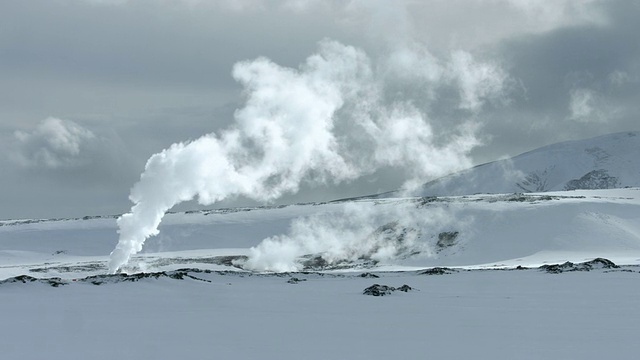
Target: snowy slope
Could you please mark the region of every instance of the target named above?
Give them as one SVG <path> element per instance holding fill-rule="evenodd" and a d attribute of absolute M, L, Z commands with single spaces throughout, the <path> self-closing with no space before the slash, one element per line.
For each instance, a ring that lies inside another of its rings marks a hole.
<path fill-rule="evenodd" d="M 538 271 L 492 271 L 460 272 L 439 277 L 412 273 L 378 273 L 379 278 L 301 274 L 293 275 L 303 280 L 294 285 L 288 282 L 291 276 L 240 276 L 236 274 L 193 274 L 209 282 L 191 279 L 175 280 L 164 278 L 95 286 L 89 283 L 74 283 L 56 288 L 38 283 L 0 285 L 0 345 L 3 359 L 105 359 L 323 359 L 576 359 L 637 358 L 640 348 L 637 339 L 640 309 L 637 305 L 640 275 L 637 269 L 604 273 L 599 271 L 550 274 Z M 363 295 L 363 289 L 375 283 L 397 286 L 407 284 L 416 290 L 377 297 Z"/>
<path fill-rule="evenodd" d="M 475 359 L 600 359 L 610 357 L 635 358 L 640 351 L 640 343 L 636 340 L 640 318 L 639 296 L 640 262 L 640 188 L 519 194 L 379 199 L 267 208 L 235 209 L 169 214 L 162 225 L 160 235 L 148 240 L 142 253 L 132 259 L 124 274 L 106 275 L 108 255 L 117 241 L 115 217 L 0 222 L 0 344 L 3 359 L 196 359 L 219 358 L 250 359 L 413 359 L 436 358 Z M 303 272 L 265 273 L 247 268 L 251 261 L 258 266 L 302 266 Z M 376 297 L 363 294 L 375 284 L 407 289 Z M 581 265 L 547 266 L 566 262 L 591 262 Z M 596 257 L 608 258 L 621 266 L 610 265 Z"/>
<path fill-rule="evenodd" d="M 436 266 L 474 267 L 531 266 L 568 261 L 579 262 L 602 256 L 620 264 L 640 264 L 640 189 L 614 189 L 516 195 L 483 195 L 456 197 L 386 199 L 296 206 L 169 214 L 161 227 L 160 235 L 149 239 L 141 254 L 133 258 L 126 272 L 170 270 L 187 267 L 216 270 L 255 271 L 347 270 L 352 269 L 407 270 Z M 68 279 L 105 273 L 108 255 L 117 240 L 115 218 L 93 218 L 35 222 L 31 221 L 4 222 L 0 229 L 0 279 L 21 275 L 40 277 L 56 276 Z"/>
<path fill-rule="evenodd" d="M 640 186 L 640 132 L 626 132 L 606 135 L 584 140 L 563 142 L 547 146 L 507 159 L 484 164 L 425 184 L 419 192 L 421 196 L 463 195 L 483 193 L 541 192 L 580 189 L 602 189 Z"/>

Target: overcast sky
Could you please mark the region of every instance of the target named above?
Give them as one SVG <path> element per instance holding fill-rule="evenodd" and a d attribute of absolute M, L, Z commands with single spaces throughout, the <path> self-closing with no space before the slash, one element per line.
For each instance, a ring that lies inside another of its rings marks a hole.
<path fill-rule="evenodd" d="M 44 0 L 22 1 L 0 0 L 0 168 L 0 219 L 61 217 L 124 213 L 130 208 L 129 189 L 139 178 L 149 157 L 176 142 L 188 141 L 229 127 L 245 99 L 242 86 L 231 75 L 235 63 L 265 57 L 281 66 L 295 69 L 317 51 L 320 40 L 329 39 L 363 50 L 377 69 L 386 68 L 386 100 L 408 99 L 427 116 L 436 135 L 469 120 L 478 125 L 476 136 L 482 142 L 467 155 L 476 164 L 521 153 L 557 141 L 585 138 L 619 131 L 640 130 L 640 5 L 637 1 L 555 0 L 307 1 L 247 0 Z M 354 182 L 337 186 L 304 186 L 298 195 L 284 198 L 278 202 L 318 201 L 390 190 L 402 185 L 404 173 L 383 169 Z M 242 204 L 240 200 L 225 202 L 219 206 Z"/>

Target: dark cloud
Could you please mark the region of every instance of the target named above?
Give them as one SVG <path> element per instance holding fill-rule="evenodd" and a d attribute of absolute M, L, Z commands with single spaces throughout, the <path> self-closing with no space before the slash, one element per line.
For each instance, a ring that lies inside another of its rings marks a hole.
<path fill-rule="evenodd" d="M 637 17 L 640 13 L 640 4 L 632 1 L 611 1 L 598 4 L 607 22 L 566 27 L 538 34 L 526 35 L 507 40 L 497 45 L 494 51 L 505 61 L 509 74 L 516 80 L 518 89 L 512 93 L 510 106 L 497 109 L 485 116 L 485 131 L 491 138 L 491 144 L 475 155 L 486 161 L 500 152 L 512 155 L 546 144 L 569 139 L 577 139 L 606 133 L 638 129 L 640 90 L 640 44 L 637 40 L 640 27 Z"/>
<path fill-rule="evenodd" d="M 51 117 L 44 120 L 31 132 L 16 131 L 14 134 L 15 148 L 13 159 L 18 165 L 28 168 L 42 168 L 51 169 L 81 167 L 89 163 L 93 160 L 85 155 L 94 142 L 95 136 L 91 131 L 71 121 Z"/>
<path fill-rule="evenodd" d="M 2 143 L 0 150 L 5 155 L 0 160 L 3 171 L 0 177 L 2 204 L 0 208 L 0 218 L 48 217 L 81 216 L 81 214 L 117 213 L 127 205 L 126 196 L 121 199 L 121 192 L 137 179 L 137 173 L 143 166 L 136 166 L 130 157 L 126 147 L 116 133 L 108 129 L 90 129 L 72 121 L 54 118 L 47 118 L 31 131 L 16 131 L 11 136 L 7 134 L 1 137 Z"/>
<path fill-rule="evenodd" d="M 640 30 L 640 24 L 635 16 L 640 12 L 638 3 L 624 2 L 611 2 L 609 23 L 605 25 L 589 25 L 557 30 L 540 35 L 525 37 L 507 42 L 503 48 L 503 53 L 510 58 L 513 67 L 510 72 L 512 76 L 520 79 L 525 89 L 525 95 L 514 105 L 523 110 L 539 112 L 541 108 L 557 113 L 565 110 L 570 94 L 570 90 L 579 87 L 591 88 L 598 92 L 609 93 L 615 92 L 616 85 L 610 83 L 610 76 L 616 72 L 631 74 L 636 71 L 640 57 L 640 44 L 637 40 L 637 35 Z M 629 14 L 635 14 L 632 18 Z"/>

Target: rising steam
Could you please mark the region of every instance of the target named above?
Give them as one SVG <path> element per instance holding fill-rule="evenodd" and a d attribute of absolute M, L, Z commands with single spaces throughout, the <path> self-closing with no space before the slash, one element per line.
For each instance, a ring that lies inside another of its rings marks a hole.
<path fill-rule="evenodd" d="M 426 116 L 408 101 L 385 102 L 385 83 L 389 70 L 376 68 L 362 50 L 333 41 L 325 40 L 320 43 L 318 53 L 311 56 L 297 69 L 282 67 L 264 58 L 238 63 L 233 70 L 233 77 L 245 87 L 246 105 L 235 112 L 234 125 L 218 134 L 209 134 L 189 143 L 178 143 L 150 158 L 139 181 L 131 190 L 130 198 L 134 205 L 129 213 L 118 218 L 119 241 L 110 258 L 109 269 L 112 273 L 128 262 L 130 256 L 140 251 L 146 239 L 158 233 L 158 227 L 165 213 L 176 204 L 196 198 L 204 206 L 230 197 L 243 196 L 263 202 L 273 201 L 284 194 L 297 192 L 302 182 L 333 183 L 352 180 L 386 166 L 403 169 L 410 179 L 406 184 L 415 185 L 427 177 L 439 176 L 469 166 L 466 154 L 478 143 L 474 133 L 475 127 L 467 125 L 438 136 L 438 142 Z M 483 92 L 469 93 L 468 83 L 461 101 L 461 108 L 468 107 L 469 98 L 476 105 L 494 94 L 486 91 L 502 90 L 492 77 L 491 89 L 474 83 Z M 438 79 L 456 84 L 460 79 L 448 74 L 450 67 L 437 65 L 435 71 L 444 71 Z M 466 72 L 475 65 L 470 58 L 465 58 Z"/>
<path fill-rule="evenodd" d="M 391 259 L 408 258 L 415 255 L 426 256 L 433 256 L 438 233 L 454 229 L 458 231 L 468 227 L 469 218 L 461 218 L 453 214 L 451 210 L 446 210 L 441 207 L 425 207 L 414 201 L 396 201 L 386 203 L 362 202 L 349 202 L 336 211 L 326 211 L 293 220 L 287 234 L 278 235 L 265 239 L 258 245 L 250 249 L 248 261 L 238 264 L 247 269 L 261 271 L 284 272 L 301 271 L 318 263 L 324 266 L 335 267 L 343 264 L 349 266 L 363 262 L 383 262 Z"/>

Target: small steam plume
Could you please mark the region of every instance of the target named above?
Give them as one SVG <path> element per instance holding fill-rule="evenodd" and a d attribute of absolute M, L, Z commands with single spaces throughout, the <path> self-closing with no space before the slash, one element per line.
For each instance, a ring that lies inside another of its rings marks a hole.
<path fill-rule="evenodd" d="M 440 232 L 454 229 L 458 231 L 468 227 L 467 223 L 472 219 L 459 219 L 449 210 L 442 207 L 423 207 L 418 202 L 397 200 L 389 203 L 357 202 L 347 203 L 338 211 L 327 211 L 296 219 L 291 224 L 287 234 L 270 237 L 250 249 L 248 260 L 240 265 L 245 269 L 276 272 L 292 272 L 304 270 L 306 266 L 313 267 L 316 262 L 324 266 L 351 266 L 360 262 L 383 262 L 388 260 L 418 256 L 426 257 L 434 255 L 435 241 L 434 236 Z"/>
<path fill-rule="evenodd" d="M 405 170 L 408 178 L 407 186 L 418 184 L 428 177 L 439 176 L 467 167 L 470 163 L 466 155 L 478 143 L 473 124 L 454 129 L 448 134 L 435 135 L 427 117 L 409 101 L 396 101 L 386 104 L 384 93 L 387 69 L 381 74 L 362 50 L 325 39 L 319 45 L 319 50 L 297 69 L 282 67 L 263 57 L 234 65 L 233 75 L 245 88 L 246 105 L 235 112 L 235 122 L 230 128 L 217 134 L 209 134 L 191 142 L 175 144 L 149 159 L 140 180 L 131 190 L 130 199 L 134 204 L 131 211 L 118 219 L 119 241 L 110 258 L 109 271 L 114 272 L 127 263 L 130 257 L 140 251 L 146 239 L 158 233 L 158 227 L 165 213 L 178 203 L 194 199 L 205 206 L 230 197 L 243 196 L 262 202 L 272 201 L 287 193 L 296 193 L 302 182 L 319 183 L 336 183 L 352 180 L 375 171 L 383 165 Z M 484 87 L 476 86 L 484 91 L 477 95 L 466 93 L 461 104 L 471 98 L 478 103 L 491 96 Z M 455 82 L 455 77 L 442 75 L 442 81 Z M 443 71 L 449 71 L 447 66 L 438 66 Z M 474 64 L 467 58 L 467 68 Z M 500 86 L 492 86 L 500 92 Z"/>

